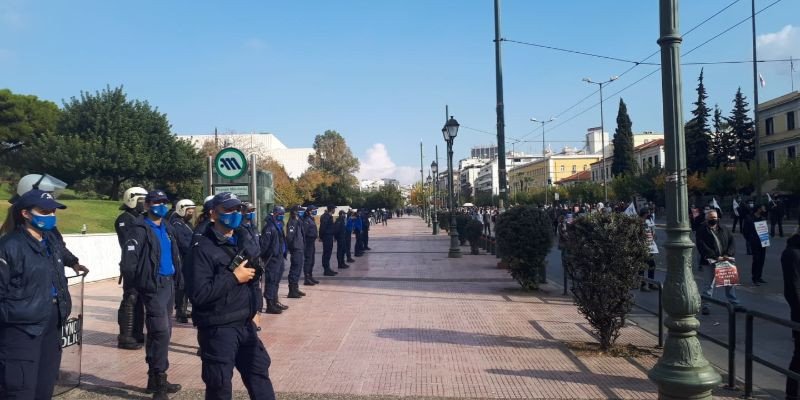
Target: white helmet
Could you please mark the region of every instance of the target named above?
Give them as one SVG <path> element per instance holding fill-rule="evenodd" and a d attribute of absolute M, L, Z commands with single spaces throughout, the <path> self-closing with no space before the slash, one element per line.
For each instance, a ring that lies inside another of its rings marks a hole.
<path fill-rule="evenodd" d="M 208 210 L 205 209 L 208 208 L 210 209 L 210 201 L 213 200 L 214 196 L 215 195 L 210 195 L 206 197 L 205 197 L 203 202 L 204 212 Z"/>
<path fill-rule="evenodd" d="M 182 217 L 186 216 L 186 210 L 191 209 L 196 207 L 195 203 L 191 200 L 187 199 L 183 199 L 179 201 L 178 201 L 175 206 L 175 210 L 176 214 Z"/>
<path fill-rule="evenodd" d="M 123 194 L 123 203 L 125 207 L 132 209 L 136 208 L 138 202 L 141 198 L 142 200 L 147 196 L 147 192 L 144 188 L 140 187 L 131 187 L 126 190 Z"/>
<path fill-rule="evenodd" d="M 51 193 L 56 197 L 66 188 L 67 184 L 64 182 L 56 178 L 46 174 L 30 174 L 21 178 L 17 186 L 17 194 L 20 196 L 33 189 L 36 189 Z"/>

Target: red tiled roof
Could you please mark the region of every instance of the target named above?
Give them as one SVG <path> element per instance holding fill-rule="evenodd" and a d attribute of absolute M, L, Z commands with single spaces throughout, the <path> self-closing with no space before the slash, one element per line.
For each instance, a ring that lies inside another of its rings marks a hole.
<path fill-rule="evenodd" d="M 643 150 L 645 149 L 654 147 L 664 145 L 664 139 L 662 138 L 663 139 L 658 139 L 645 143 L 634 148 L 634 151 L 639 150 Z"/>
<path fill-rule="evenodd" d="M 589 170 L 585 170 L 572 175 L 563 179 L 559 180 L 559 183 L 577 181 L 587 181 L 591 179 L 591 171 Z"/>

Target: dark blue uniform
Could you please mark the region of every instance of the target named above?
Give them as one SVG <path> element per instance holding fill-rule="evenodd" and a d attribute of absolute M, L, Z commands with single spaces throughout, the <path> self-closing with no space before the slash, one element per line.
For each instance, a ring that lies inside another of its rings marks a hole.
<path fill-rule="evenodd" d="M 308 211 L 302 219 L 304 239 L 304 274 L 307 278 L 313 276 L 313 270 L 315 262 L 315 244 L 318 234 L 317 226 L 314 218 Z"/>
<path fill-rule="evenodd" d="M 278 301 L 278 295 L 279 283 L 285 270 L 285 260 L 287 253 L 286 239 L 284 235 L 283 226 L 282 222 L 275 221 L 274 217 L 269 217 L 266 221 L 260 237 L 260 243 L 262 262 L 264 263 L 266 275 L 264 293 L 264 299 L 271 301 Z"/>
<path fill-rule="evenodd" d="M 303 225 L 300 219 L 296 218 L 290 218 L 287 227 L 286 241 L 288 250 L 291 255 L 290 260 L 290 267 L 288 277 L 288 281 L 290 286 L 299 284 L 300 273 L 304 265 L 305 242 L 304 238 Z"/>
<path fill-rule="evenodd" d="M 238 369 L 251 399 L 276 399 L 268 371 L 271 362 L 268 354 L 257 333 L 253 318 L 263 305 L 257 279 L 240 285 L 229 267 L 234 257 L 243 245 L 238 240 L 238 234 L 228 238 L 209 226 L 203 235 L 197 236 L 192 249 L 192 265 L 184 271 L 187 282 L 186 288 L 193 305 L 193 322 L 197 327 L 202 363 L 202 378 L 206 386 L 206 399 L 229 399 L 233 396 L 231 383 L 234 367 Z"/>
<path fill-rule="evenodd" d="M 324 270 L 327 271 L 331 269 L 330 261 L 332 256 L 333 246 L 335 234 L 334 223 L 332 214 L 326 211 L 320 218 L 319 235 L 323 244 L 322 265 Z"/>
<path fill-rule="evenodd" d="M 362 226 L 361 236 L 362 238 L 362 250 L 370 250 L 368 244 L 369 240 L 370 218 L 370 212 L 366 212 L 361 214 Z"/>
<path fill-rule="evenodd" d="M 51 399 L 61 360 L 61 328 L 71 310 L 71 301 L 64 272 L 65 249 L 55 232 L 42 232 L 43 240 L 39 241 L 22 227 L 18 228 L 0 239 L 0 330 L 0 399 Z"/>
<path fill-rule="evenodd" d="M 120 279 L 122 279 L 123 289 L 123 295 L 118 312 L 118 323 L 119 327 L 118 344 L 119 347 L 129 349 L 139 349 L 145 338 L 144 333 L 144 323 L 145 317 L 143 298 L 137 294 L 135 285 L 131 282 L 124 280 L 121 273 Z M 140 214 L 134 209 L 126 207 L 124 212 L 119 215 L 116 220 L 114 225 L 121 251 L 124 253 L 125 249 L 124 245 L 127 239 L 128 232 L 135 226 L 136 220 Z"/>
<path fill-rule="evenodd" d="M 346 223 L 346 218 L 343 216 L 338 216 L 336 220 L 333 227 L 334 235 L 337 245 L 337 249 L 336 254 L 338 267 L 341 268 L 345 263 L 344 255 L 348 252 L 347 247 L 348 243 Z"/>
<path fill-rule="evenodd" d="M 359 215 L 355 215 L 355 217 L 350 219 L 352 230 L 355 234 L 356 238 L 355 249 L 354 247 L 355 256 L 359 257 L 363 255 L 364 249 L 363 223 L 361 218 Z"/>
<path fill-rule="evenodd" d="M 183 218 L 176 214 L 173 214 L 170 219 L 170 224 L 172 225 L 174 234 L 180 254 L 181 259 L 184 264 L 188 261 L 192 242 L 193 233 L 193 229 Z M 175 288 L 175 309 L 177 318 L 188 318 L 188 298 L 185 294 L 185 282 L 181 278 L 182 285 Z"/>
<path fill-rule="evenodd" d="M 168 357 L 168 349 L 171 336 L 171 324 L 170 317 L 175 286 L 182 286 L 180 270 L 181 266 L 180 253 L 171 226 L 162 218 L 160 228 L 154 228 L 146 217 L 140 216 L 128 234 L 123 253 L 123 261 L 121 267 L 123 279 L 133 283 L 139 296 L 141 296 L 145 307 L 145 323 L 147 327 L 146 360 L 149 366 L 148 375 L 165 374 L 169 366 Z M 170 254 L 168 260 L 161 256 L 167 248 Z M 167 269 L 170 260 L 173 268 Z M 169 246 L 162 248 L 163 244 Z"/>

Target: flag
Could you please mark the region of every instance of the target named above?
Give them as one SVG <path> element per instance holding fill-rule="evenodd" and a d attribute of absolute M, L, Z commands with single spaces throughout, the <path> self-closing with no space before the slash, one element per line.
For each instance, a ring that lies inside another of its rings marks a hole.
<path fill-rule="evenodd" d="M 718 203 L 714 197 L 712 197 L 712 207 L 717 210 L 721 210 L 721 208 Z"/>
<path fill-rule="evenodd" d="M 734 214 L 738 217 L 739 216 L 739 212 L 738 211 L 739 205 L 735 198 L 733 201 L 732 206 Z"/>
<path fill-rule="evenodd" d="M 637 214 L 635 206 L 633 202 L 631 202 L 629 206 L 625 209 L 624 213 L 629 216 L 636 216 Z"/>
<path fill-rule="evenodd" d="M 759 80 L 762 87 L 764 87 L 766 86 L 766 82 L 763 76 L 759 73 Z"/>

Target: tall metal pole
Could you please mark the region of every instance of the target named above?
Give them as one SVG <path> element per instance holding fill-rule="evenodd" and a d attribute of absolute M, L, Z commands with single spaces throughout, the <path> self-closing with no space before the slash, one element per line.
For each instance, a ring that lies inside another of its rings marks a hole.
<path fill-rule="evenodd" d="M 608 203 L 608 188 L 606 163 L 605 146 L 604 116 L 603 105 L 603 87 L 604 83 L 599 83 L 600 95 L 601 119 L 601 143 L 602 157 L 603 179 L 604 195 L 604 199 L 606 206 Z"/>
<path fill-rule="evenodd" d="M 754 133 L 755 169 L 757 203 L 761 201 L 762 187 L 760 163 L 761 158 L 760 151 L 759 124 L 759 116 L 758 109 L 759 99 L 758 95 L 759 91 L 758 84 L 759 83 L 758 74 L 756 40 L 756 21 L 755 0 L 751 0 L 752 41 L 752 59 L 753 73 L 754 103 L 753 109 L 754 117 Z"/>
<path fill-rule="evenodd" d="M 450 228 L 449 232 L 450 236 L 450 248 L 448 254 L 448 258 L 460 258 L 461 254 L 459 246 L 459 242 L 457 224 L 455 210 L 456 210 L 455 197 L 453 189 L 453 149 L 452 151 L 453 140 L 451 139 L 447 141 L 448 163 L 448 189 L 450 218 Z"/>
<path fill-rule="evenodd" d="M 548 197 L 549 185 L 548 181 L 549 177 L 549 170 L 548 165 L 545 165 L 545 172 L 546 170 L 548 176 L 546 177 L 545 184 L 545 206 L 547 205 Z M 543 134 L 542 132 L 543 152 L 543 162 L 544 160 L 546 164 L 547 163 L 546 159 L 545 140 L 545 130 L 544 126 L 547 122 L 541 121 L 542 128 Z"/>
<path fill-rule="evenodd" d="M 432 235 L 438 235 L 439 231 L 437 209 L 437 197 L 439 177 L 438 164 L 438 145 L 435 145 L 436 166 L 438 167 L 434 171 L 434 176 L 433 183 L 434 181 L 433 200 L 433 226 Z"/>
<path fill-rule="evenodd" d="M 423 154 L 423 143 L 424 142 L 420 141 L 420 175 L 421 179 L 420 184 L 421 182 L 420 189 L 420 198 L 422 199 L 421 203 L 422 211 L 422 217 L 425 221 L 426 218 L 425 207 L 424 195 L 425 195 L 424 191 L 424 187 Z"/>
<path fill-rule="evenodd" d="M 496 92 L 497 134 L 498 158 L 499 200 L 499 209 L 503 209 L 504 205 L 507 201 L 507 194 L 506 189 L 507 185 L 505 155 L 505 139 L 503 85 L 501 58 L 500 10 L 500 0 L 494 0 L 495 44 L 496 72 Z"/>
<path fill-rule="evenodd" d="M 700 299 L 692 272 L 692 251 L 693 245 L 690 236 L 686 166 L 686 155 L 682 105 L 682 84 L 680 68 L 680 44 L 682 40 L 678 25 L 678 0 L 660 0 L 660 36 L 658 43 L 661 48 L 661 61 L 664 131 L 665 135 L 666 177 L 665 181 L 667 222 L 665 247 L 666 251 L 667 271 L 662 298 L 667 316 L 665 323 L 668 333 L 662 356 L 648 374 L 649 378 L 657 384 L 660 399 L 711 399 L 711 390 L 721 382 L 721 378 L 704 357 L 697 333 L 700 324 L 696 317 L 700 307 Z"/>

